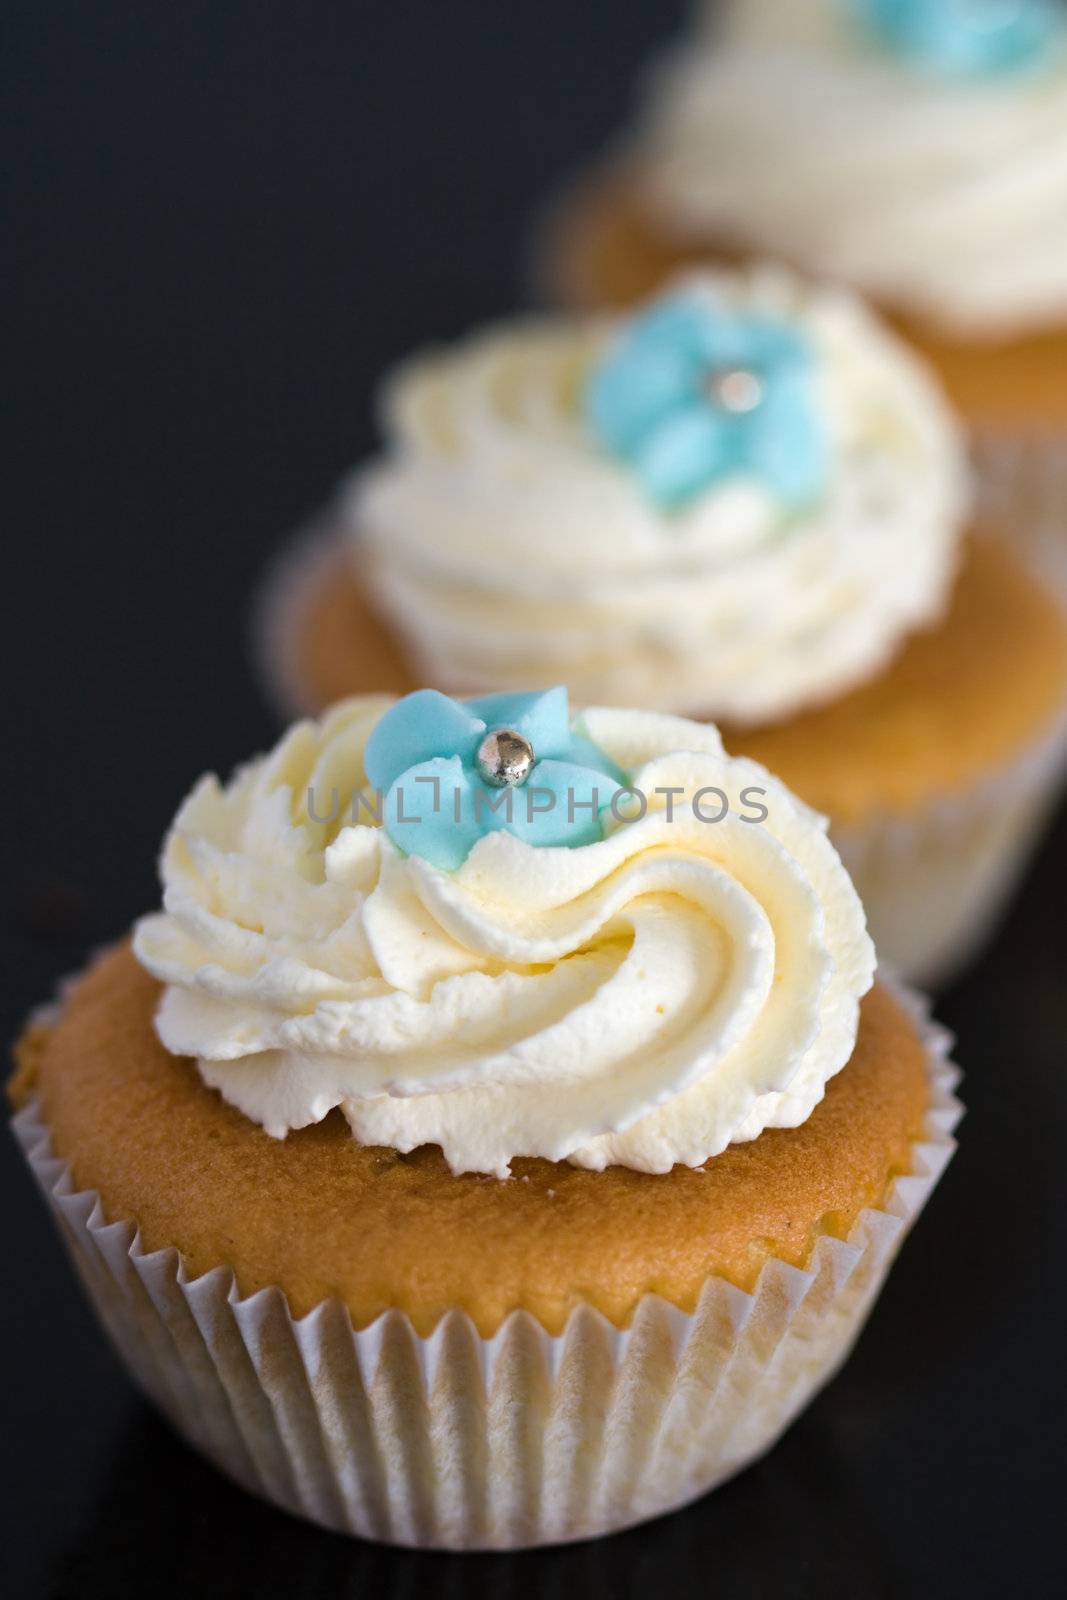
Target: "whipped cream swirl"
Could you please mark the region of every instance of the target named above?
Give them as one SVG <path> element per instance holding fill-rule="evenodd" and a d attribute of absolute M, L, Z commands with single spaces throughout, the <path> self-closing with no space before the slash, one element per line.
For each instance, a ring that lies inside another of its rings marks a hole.
<path fill-rule="evenodd" d="M 679 235 L 767 251 L 966 337 L 1003 337 L 1062 320 L 1067 311 L 1067 51 L 1057 50 L 1032 70 L 972 79 L 940 75 L 886 49 L 865 33 L 842 0 L 734 0 L 717 27 L 704 27 L 655 74 L 638 154 L 652 208 Z"/>
<path fill-rule="evenodd" d="M 770 317 L 798 330 L 813 353 L 813 394 L 827 437 L 829 468 L 824 489 L 812 504 L 792 510 L 754 475 L 724 477 L 676 509 L 652 505 L 631 468 L 599 445 L 581 411 L 586 376 L 620 332 L 615 321 L 542 320 L 509 324 L 410 363 L 389 383 L 384 397 L 388 453 L 356 478 L 346 503 L 354 568 L 404 638 L 421 678 L 449 692 L 515 689 L 546 680 L 567 684 L 575 701 L 649 707 L 740 722 L 768 720 L 835 695 L 883 667 L 908 631 L 939 616 L 953 572 L 969 482 L 962 439 L 925 367 L 850 294 L 809 287 L 775 269 L 742 274 L 704 274 L 680 280 L 672 293 L 705 298 L 738 314 Z"/>
<path fill-rule="evenodd" d="M 162 858 L 164 910 L 139 922 L 134 945 L 140 961 L 166 985 L 156 1024 L 167 1049 L 196 1058 L 204 1081 L 277 1138 L 341 1109 L 359 1140 L 401 1150 L 439 1144 L 453 1170 L 506 1174 L 513 1156 L 540 1156 L 598 1169 L 614 1163 L 649 1172 L 702 1163 L 730 1143 L 804 1121 L 855 1047 L 859 999 L 872 983 L 874 957 L 859 901 L 819 819 L 755 763 L 725 757 L 715 729 L 643 711 L 588 710 L 574 725 L 622 767 L 649 802 L 643 817 L 607 823 L 603 840 L 578 847 L 535 847 L 502 831 L 486 835 L 452 874 L 398 851 L 380 825 L 353 821 L 345 800 L 366 785 L 363 749 L 388 700 L 365 698 L 343 703 L 318 723 L 296 724 L 270 755 L 240 770 L 227 786 L 205 777 L 179 811 Z M 727 794 L 731 810 L 717 823 L 722 802 L 691 803 L 707 787 Z M 337 791 L 342 804 L 323 808 L 320 798 Z"/>

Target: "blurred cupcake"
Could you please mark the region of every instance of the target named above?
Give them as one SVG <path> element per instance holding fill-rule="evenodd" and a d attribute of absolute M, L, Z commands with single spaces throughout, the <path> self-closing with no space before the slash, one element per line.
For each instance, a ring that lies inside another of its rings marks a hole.
<path fill-rule="evenodd" d="M 909 976 L 939 976 L 986 927 L 1026 852 L 1054 785 L 1067 677 L 1067 632 L 1061 610 L 1008 547 L 978 535 L 964 542 L 969 483 L 961 434 L 924 366 L 847 292 L 809 288 L 776 270 L 688 277 L 629 322 L 553 320 L 504 326 L 409 365 L 386 387 L 387 452 L 349 488 L 327 543 L 277 579 L 263 637 L 276 684 L 303 707 L 319 708 L 341 694 L 430 683 L 452 693 L 521 685 L 548 671 L 580 702 L 660 707 L 721 722 L 730 749 L 768 759 L 793 789 L 831 818 L 883 954 Z"/>
<path fill-rule="evenodd" d="M 857 895 L 816 816 L 754 762 L 726 757 L 714 728 L 642 711 L 590 710 L 573 720 L 563 690 L 458 703 L 435 693 L 355 700 L 292 732 L 223 787 L 205 778 L 181 808 L 162 857 L 165 908 L 89 969 L 22 1041 L 16 1126 L 94 1303 L 136 1377 L 189 1440 L 250 1490 L 337 1530 L 401 1544 L 501 1549 L 587 1537 L 652 1517 L 699 1495 L 765 1451 L 848 1352 L 900 1242 L 952 1150 L 953 1073 L 915 1005 L 879 983 Z"/>
<path fill-rule="evenodd" d="M 936 366 L 954 403 L 981 431 L 1062 434 L 1067 427 L 1067 11 L 1055 0 L 780 0 L 726 0 L 657 71 L 639 131 L 612 167 L 581 185 L 560 213 L 549 243 L 548 271 L 555 291 L 573 306 L 628 302 L 649 293 L 682 260 L 765 253 L 853 287 L 881 305 Z"/>

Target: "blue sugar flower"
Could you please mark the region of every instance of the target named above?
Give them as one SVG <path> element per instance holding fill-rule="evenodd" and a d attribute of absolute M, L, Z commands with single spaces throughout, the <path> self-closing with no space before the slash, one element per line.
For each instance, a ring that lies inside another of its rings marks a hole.
<path fill-rule="evenodd" d="M 392 841 L 406 854 L 417 855 L 448 872 L 461 866 L 479 837 L 502 828 L 534 846 L 580 846 L 603 837 L 599 813 L 626 782 L 625 774 L 590 741 L 571 729 L 566 688 L 561 687 L 538 693 L 495 695 L 462 703 L 432 690 L 416 691 L 395 704 L 374 727 L 366 747 L 364 763 L 369 783 L 384 795 L 383 824 Z"/>
<path fill-rule="evenodd" d="M 861 20 L 893 50 L 940 74 L 961 77 L 995 76 L 1021 70 L 1041 62 L 1067 35 L 1064 10 L 1057 0 L 850 0 Z"/>
<path fill-rule="evenodd" d="M 744 314 L 684 292 L 662 299 L 630 323 L 589 375 L 583 393 L 584 417 L 600 445 L 632 467 L 646 493 L 659 507 L 677 508 L 723 478 L 743 473 L 756 478 L 786 504 L 801 504 L 816 498 L 825 485 L 829 467 L 829 445 L 814 386 L 814 360 L 808 341 L 792 326 L 769 316 Z"/>

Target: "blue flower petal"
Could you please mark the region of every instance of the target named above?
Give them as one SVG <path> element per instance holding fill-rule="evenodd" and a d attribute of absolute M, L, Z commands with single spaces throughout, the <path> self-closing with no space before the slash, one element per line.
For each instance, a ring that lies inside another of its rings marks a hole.
<path fill-rule="evenodd" d="M 605 755 L 593 741 L 580 733 L 571 733 L 566 748 L 559 758 L 604 774 L 612 779 L 614 786 L 627 786 L 628 776 L 618 765 Z"/>
<path fill-rule="evenodd" d="M 830 469 L 830 448 L 828 434 L 813 395 L 809 376 L 800 372 L 781 376 L 768 390 L 764 401 L 744 434 L 745 466 L 775 494 L 791 505 L 803 505 L 817 499 L 825 489 Z"/>
<path fill-rule="evenodd" d="M 666 508 L 679 506 L 738 464 L 737 426 L 708 404 L 692 404 L 674 412 L 644 441 L 636 456 L 635 466 L 641 485 L 652 500 Z"/>
<path fill-rule="evenodd" d="M 389 709 L 375 726 L 366 745 L 364 765 L 368 780 L 374 788 L 385 791 L 408 769 L 442 755 L 458 755 L 470 761 L 485 730 L 484 722 L 461 704 L 434 690 L 420 690 L 406 696 Z"/>
<path fill-rule="evenodd" d="M 813 362 L 810 343 L 798 329 L 786 323 L 766 317 L 754 317 L 746 320 L 743 326 L 745 348 L 741 360 L 741 365 L 750 365 L 758 370 L 766 368 L 778 376 L 795 369 L 809 371 Z"/>
<path fill-rule="evenodd" d="M 529 741 L 537 758 L 566 756 L 570 738 L 568 695 L 564 685 L 537 693 L 500 693 L 465 702 L 465 708 L 491 728 L 507 727 L 519 732 Z"/>
<path fill-rule="evenodd" d="M 754 346 L 748 319 L 739 318 L 727 310 L 714 314 L 706 313 L 700 344 L 702 364 L 705 371 L 710 369 L 754 365 L 760 353 Z"/>
<path fill-rule="evenodd" d="M 624 347 L 591 372 L 586 384 L 583 400 L 585 417 L 595 437 L 609 451 L 624 456 L 631 455 L 647 434 L 679 404 L 691 400 L 699 377 L 699 363 L 686 351 L 668 347 L 637 350 Z"/>
<path fill-rule="evenodd" d="M 921 65 L 948 76 L 980 76 L 1014 72 L 1037 63 L 1067 37 L 1067 22 L 1057 0 L 1017 0 L 1009 7 L 999 0 L 971 0 L 967 5 L 958 0 L 852 0 L 858 16 L 892 48 Z"/>
<path fill-rule="evenodd" d="M 707 303 L 688 292 L 669 294 L 653 301 L 630 322 L 624 336 L 625 348 L 643 352 L 667 349 L 677 350 L 696 364 L 703 359 L 704 340 L 709 316 Z"/>
<path fill-rule="evenodd" d="M 503 820 L 487 809 L 479 793 L 483 787 L 457 756 L 435 758 L 410 767 L 398 776 L 389 789 L 384 801 L 383 824 L 390 838 L 406 854 L 419 856 L 444 871 L 453 871 L 463 864 L 477 840 L 485 833 L 503 825 Z"/>
<path fill-rule="evenodd" d="M 609 805 L 619 785 L 612 777 L 573 762 L 546 760 L 536 764 L 526 785 L 514 791 L 513 817 L 506 830 L 535 847 L 563 846 L 572 848 L 598 842 L 603 836 L 600 812 Z"/>

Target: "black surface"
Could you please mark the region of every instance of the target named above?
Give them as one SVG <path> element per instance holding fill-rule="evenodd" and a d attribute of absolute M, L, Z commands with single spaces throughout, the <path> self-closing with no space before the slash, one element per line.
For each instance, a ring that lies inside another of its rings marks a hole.
<path fill-rule="evenodd" d="M 521 299 L 520 229 L 531 205 L 622 120 L 644 52 L 674 27 L 681 7 L 606 0 L 355 5 L 7 1 L 2 54 L 14 274 L 5 274 L 16 378 L 3 477 L 3 808 L 2 1020 L 6 1037 L 57 977 L 155 901 L 154 853 L 177 800 L 198 773 L 264 747 L 276 729 L 247 668 L 247 601 L 267 557 L 373 438 L 369 400 L 376 370 L 414 344 L 507 310 Z M 941 1004 L 968 1073 L 961 1151 L 901 1260 L 853 1361 L 768 1460 L 690 1511 L 614 1540 L 536 1556 L 443 1558 L 384 1551 L 322 1535 L 246 1499 L 177 1443 L 132 1392 L 78 1297 L 47 1218 L 8 1139 L 0 1147 L 3 1232 L 0 1592 L 25 1597 L 258 1596 L 553 1594 L 871 1597 L 1059 1593 L 1067 1571 L 1062 1540 L 1067 1213 L 1063 1168 L 1067 825 L 1062 820 L 994 950 Z"/>

